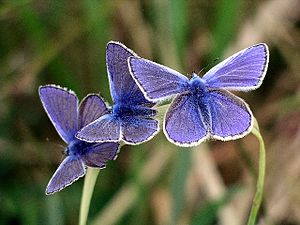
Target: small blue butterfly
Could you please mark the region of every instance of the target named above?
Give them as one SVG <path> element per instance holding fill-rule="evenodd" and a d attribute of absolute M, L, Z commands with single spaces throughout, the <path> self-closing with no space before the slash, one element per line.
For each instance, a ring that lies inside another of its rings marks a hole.
<path fill-rule="evenodd" d="M 86 126 L 77 133 L 75 137 L 88 142 L 104 142 L 111 141 L 116 142 L 123 141 L 128 144 L 138 144 L 150 140 L 159 130 L 159 123 L 153 118 L 157 112 L 150 107 L 154 106 L 153 102 L 146 99 L 141 91 L 131 76 L 129 70 L 127 61 L 128 57 L 133 56 L 137 57 L 136 54 L 121 43 L 111 41 L 107 44 L 106 55 L 107 69 L 109 77 L 110 87 L 111 94 L 114 102 L 111 112 L 102 116 L 90 124 Z"/>
<path fill-rule="evenodd" d="M 149 101 L 160 101 L 176 95 L 165 116 L 163 130 L 168 140 L 173 143 L 180 146 L 194 146 L 209 138 L 221 140 L 232 140 L 243 137 L 251 131 L 253 124 L 253 116 L 251 111 L 247 104 L 240 98 L 230 93 L 228 90 L 247 91 L 256 89 L 260 86 L 266 74 L 269 58 L 268 48 L 266 44 L 261 43 L 245 49 L 237 53 L 226 59 L 211 69 L 201 78 L 195 72 L 190 80 L 186 77 L 178 72 L 167 67 L 153 62 L 149 60 L 133 56 L 128 59 L 131 75 Z"/>
<path fill-rule="evenodd" d="M 100 168 L 105 168 L 107 161 L 115 159 L 119 150 L 119 143 L 89 143 L 76 139 L 75 135 L 79 129 L 90 123 L 99 117 L 107 113 L 107 109 L 103 100 L 97 95 L 93 94 L 89 95 L 83 99 L 78 107 L 79 102 L 77 97 L 74 92 L 54 85 L 47 85 L 45 86 L 40 86 L 39 91 L 40 99 L 47 114 L 60 136 L 68 145 L 65 151 L 66 158 L 62 162 L 52 177 L 47 186 L 46 190 L 46 194 L 52 194 L 68 186 L 81 177 L 85 175 L 86 171 L 85 166 Z"/>

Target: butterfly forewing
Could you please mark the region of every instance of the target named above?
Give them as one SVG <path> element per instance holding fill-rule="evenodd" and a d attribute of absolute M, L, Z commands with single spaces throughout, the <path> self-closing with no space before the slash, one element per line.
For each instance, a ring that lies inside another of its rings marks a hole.
<path fill-rule="evenodd" d="M 251 47 L 245 49 L 235 54 L 221 62 L 211 69 L 204 75 L 203 79 L 206 80 L 207 85 L 211 88 L 222 88 L 230 90 L 236 90 L 243 91 L 252 90 L 258 88 L 261 84 L 265 76 L 267 69 L 268 64 L 269 56 L 267 45 L 263 44 L 258 44 Z"/>
<path fill-rule="evenodd" d="M 110 83 L 111 94 L 115 104 L 119 104 L 123 102 L 129 102 L 134 105 L 138 104 L 142 104 L 149 103 L 145 98 L 143 94 L 135 82 L 132 78 L 130 74 L 127 61 L 128 57 L 137 55 L 132 51 L 122 44 L 117 42 L 109 42 L 107 46 L 106 53 L 106 59 L 107 67 Z"/>
<path fill-rule="evenodd" d="M 75 181 L 81 177 L 85 175 L 85 169 L 83 164 L 81 160 L 75 157 L 67 156 L 63 161 L 58 168 L 47 185 L 46 194 L 52 194 L 70 185 Z"/>
<path fill-rule="evenodd" d="M 187 77 L 184 76 L 176 71 L 169 68 L 165 66 L 158 64 L 146 59 L 135 57 L 129 57 L 128 61 L 132 76 L 136 81 L 139 86 L 144 93 L 147 98 L 155 101 L 162 100 L 180 92 L 185 91 L 188 81 Z"/>
<path fill-rule="evenodd" d="M 68 143 L 73 140 L 78 129 L 78 114 L 77 110 L 78 104 L 78 100 L 75 94 L 71 91 L 65 89 L 58 86 L 49 85 L 39 87 L 39 94 L 44 108 L 48 116 L 52 122 L 58 133 L 66 143 Z"/>

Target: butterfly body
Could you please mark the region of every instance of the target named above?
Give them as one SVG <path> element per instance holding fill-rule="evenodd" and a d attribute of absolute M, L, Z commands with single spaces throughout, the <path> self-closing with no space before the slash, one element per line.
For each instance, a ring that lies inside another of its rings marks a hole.
<path fill-rule="evenodd" d="M 85 175 L 86 171 L 85 166 L 100 168 L 105 168 L 107 161 L 115 159 L 119 150 L 119 144 L 114 142 L 108 143 L 90 143 L 80 140 L 75 137 L 76 132 L 87 124 L 93 121 L 100 116 L 107 114 L 108 110 L 105 103 L 100 96 L 93 94 L 89 95 L 82 100 L 80 104 L 77 97 L 74 92 L 54 85 L 48 85 L 39 87 L 39 93 L 44 108 L 48 116 L 56 129 L 58 133 L 67 145 L 64 154 L 66 156 L 59 166 L 47 185 L 46 194 L 52 194 L 70 185 L 81 177 Z"/>
<path fill-rule="evenodd" d="M 79 157 L 84 154 L 85 154 L 88 149 L 94 145 L 93 143 L 90 143 L 79 140 L 75 138 L 74 140 L 69 143 L 65 150 L 65 155 L 68 156 L 72 156 Z"/>
<path fill-rule="evenodd" d="M 116 104 L 113 106 L 112 113 L 116 119 L 117 118 L 121 120 L 124 118 L 137 116 L 138 117 L 151 117 L 155 115 L 156 113 L 154 109 L 151 109 L 147 107 L 141 106 L 133 106 L 126 104 Z"/>
<path fill-rule="evenodd" d="M 266 73 L 269 59 L 268 46 L 262 43 L 250 47 L 240 51 L 210 69 L 201 79 L 197 74 L 193 73 L 190 80 L 180 73 L 172 69 L 149 60 L 138 57 L 129 57 L 128 62 L 129 67 L 132 76 L 148 100 L 158 102 L 166 99 L 174 96 L 174 98 L 165 116 L 163 130 L 168 140 L 171 142 L 184 147 L 197 145 L 209 138 L 225 141 L 232 140 L 243 137 L 251 131 L 253 124 L 253 115 L 248 105 L 240 98 L 230 93 L 229 90 L 240 91 L 249 91 L 257 88 L 261 85 Z"/>
<path fill-rule="evenodd" d="M 131 76 L 128 66 L 127 59 L 132 56 L 137 56 L 134 52 L 122 44 L 114 41 L 108 43 L 106 51 L 106 58 L 107 68 L 110 86 L 110 90 L 114 104 L 110 113 L 99 118 L 79 131 L 76 135 L 77 138 L 89 142 L 107 142 L 124 141 L 125 143 L 135 145 L 150 140 L 159 130 L 159 123 L 153 118 L 156 114 L 156 110 L 151 108 L 154 106 L 153 101 L 147 100 Z"/>

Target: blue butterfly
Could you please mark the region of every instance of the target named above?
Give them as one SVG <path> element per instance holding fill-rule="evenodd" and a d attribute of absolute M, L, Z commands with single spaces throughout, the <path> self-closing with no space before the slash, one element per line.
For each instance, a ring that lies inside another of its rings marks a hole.
<path fill-rule="evenodd" d="M 54 85 L 46 85 L 39 88 L 40 99 L 47 114 L 59 135 L 68 146 L 65 150 L 66 157 L 62 162 L 52 177 L 47 186 L 46 190 L 46 194 L 52 194 L 68 186 L 81 177 L 85 175 L 86 171 L 85 166 L 100 168 L 105 168 L 107 161 L 115 159 L 119 150 L 119 144 L 111 142 L 109 143 L 88 143 L 77 139 L 75 136 L 78 130 L 108 112 L 104 101 L 97 95 L 91 94 L 84 98 L 80 104 L 77 97 L 74 92 Z"/>
<path fill-rule="evenodd" d="M 160 101 L 170 97 L 175 96 L 165 116 L 163 130 L 168 140 L 173 143 L 180 146 L 194 146 L 209 138 L 217 139 L 222 141 L 231 140 L 243 137 L 251 131 L 253 124 L 253 115 L 248 105 L 240 98 L 230 93 L 228 90 L 241 91 L 247 91 L 256 89 L 261 85 L 266 73 L 269 59 L 268 48 L 266 44 L 261 43 L 245 49 L 235 54 L 221 62 L 211 69 L 201 78 L 194 72 L 190 80 L 186 77 L 178 72 L 167 67 L 153 62 L 149 60 L 134 56 L 128 59 L 131 75 L 149 101 Z"/>
<path fill-rule="evenodd" d="M 138 144 L 150 140 L 159 130 L 159 125 L 158 121 L 152 118 L 157 114 L 155 110 L 150 107 L 154 106 L 152 101 L 147 100 L 131 76 L 129 70 L 127 62 L 128 57 L 133 56 L 137 57 L 136 54 L 121 43 L 111 41 L 107 44 L 106 55 L 107 69 L 109 77 L 110 89 L 114 104 L 110 113 L 104 115 L 82 129 L 76 134 L 76 137 L 87 142 L 116 142 L 123 141 L 128 144 Z"/>

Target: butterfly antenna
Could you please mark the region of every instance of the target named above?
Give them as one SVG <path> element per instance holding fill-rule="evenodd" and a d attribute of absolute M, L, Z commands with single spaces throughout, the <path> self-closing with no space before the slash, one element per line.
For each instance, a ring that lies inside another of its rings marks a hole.
<path fill-rule="evenodd" d="M 212 62 L 209 63 L 200 70 L 197 74 L 198 75 L 200 75 L 201 72 L 208 67 L 209 67 L 217 61 L 219 60 L 219 58 L 215 58 Z"/>
<path fill-rule="evenodd" d="M 47 137 L 46 140 L 48 142 L 50 142 L 56 146 L 62 149 L 64 150 L 62 151 L 64 151 L 66 147 L 63 145 L 59 143 L 53 142 Z"/>
<path fill-rule="evenodd" d="M 67 146 L 63 146 L 63 145 L 58 143 L 54 143 L 56 146 L 60 148 L 64 151 L 66 147 Z"/>
<path fill-rule="evenodd" d="M 49 138 L 46 138 L 47 143 L 48 142 L 51 142 L 51 144 L 53 144 L 59 148 L 61 149 L 62 158 L 61 162 L 66 155 L 67 155 L 66 152 L 66 146 L 63 145 L 55 142 L 53 142 L 52 143 Z"/>

